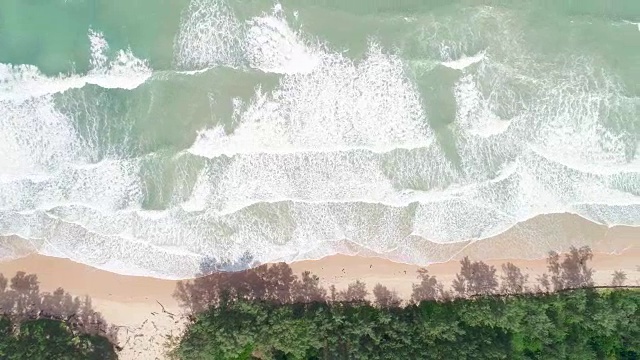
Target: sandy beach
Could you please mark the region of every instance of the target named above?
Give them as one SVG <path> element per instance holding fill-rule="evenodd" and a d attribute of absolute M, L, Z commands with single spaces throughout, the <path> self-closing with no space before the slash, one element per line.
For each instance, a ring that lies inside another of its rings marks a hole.
<path fill-rule="evenodd" d="M 73 330 L 117 334 L 120 359 L 161 359 L 194 313 L 224 295 L 286 301 L 322 300 L 323 288 L 337 300 L 363 299 L 343 292 L 356 280 L 366 283 L 370 301 L 378 283 L 408 302 L 424 268 L 439 284 L 425 281 L 425 298 L 446 299 L 464 258 L 494 266 L 499 281 L 507 262 L 517 267 L 512 288 L 530 290 L 547 271 L 549 251 L 565 254 L 574 248 L 589 247 L 591 273 L 584 268 L 584 256 L 556 272 L 555 289 L 583 284 L 610 285 L 617 271 L 617 281 L 640 286 L 640 33 L 640 0 L 595 6 L 585 1 L 352 1 L 114 0 L 98 2 L 72 1 L 0 1 L 0 274 L 0 311 L 14 314 L 13 323 L 38 316 L 64 318 Z M 499 292 L 492 271 L 476 263 L 465 268 L 470 290 L 456 281 L 459 296 Z M 253 270 L 199 277 L 217 271 L 234 271 L 254 266 Z"/>
<path fill-rule="evenodd" d="M 88 295 L 92 300 L 93 308 L 102 314 L 107 322 L 120 326 L 119 341 L 123 349 L 120 354 L 121 359 L 162 359 L 166 336 L 179 334 L 185 321 L 184 314 L 172 295 L 178 281 L 120 275 L 100 270 L 64 259 L 35 255 L 0 263 L 0 273 L 10 278 L 18 271 L 37 274 L 41 292 L 53 292 L 58 286 L 73 295 L 80 296 Z M 355 280 L 365 281 L 370 292 L 376 282 L 396 291 L 404 300 L 410 297 L 412 284 L 417 282 L 416 273 L 418 266 L 399 263 L 377 257 L 334 255 L 319 260 L 295 262 L 290 265 L 295 275 L 307 270 L 319 276 L 324 287 L 335 285 L 337 289 L 342 289 Z M 628 285 L 640 285 L 640 247 L 631 247 L 617 254 L 595 253 L 590 266 L 595 270 L 594 279 L 598 285 L 610 284 L 612 271 L 621 270 L 626 272 Z M 508 261 L 512 262 L 522 269 L 532 279 L 546 271 L 546 260 L 497 259 L 485 261 L 496 267 L 500 275 L 500 265 Z M 447 287 L 460 269 L 458 260 L 428 266 L 429 273 L 436 276 Z"/>
<path fill-rule="evenodd" d="M 65 259 L 38 255 L 30 255 L 13 261 L 0 263 L 0 272 L 7 278 L 11 278 L 19 271 L 37 275 L 41 292 L 52 292 L 60 287 L 74 296 L 90 296 L 94 310 L 101 313 L 107 322 L 121 327 L 118 333 L 119 345 L 124 348 L 120 354 L 120 359 L 149 359 L 162 358 L 165 335 L 179 333 L 182 322 L 177 301 L 172 296 L 177 281 L 121 275 L 97 269 Z M 169 312 L 175 316 L 163 312 L 163 307 Z"/>

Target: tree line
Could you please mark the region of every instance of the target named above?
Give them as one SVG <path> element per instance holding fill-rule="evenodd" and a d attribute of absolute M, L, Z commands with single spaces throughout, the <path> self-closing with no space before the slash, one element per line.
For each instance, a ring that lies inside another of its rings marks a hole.
<path fill-rule="evenodd" d="M 460 260 L 460 270 L 448 289 L 425 269 L 419 269 L 410 299 L 401 299 L 396 292 L 378 283 L 370 291 L 364 282 L 356 281 L 339 290 L 334 286 L 323 288 L 319 277 L 307 271 L 297 277 L 286 263 L 259 266 L 240 272 L 219 272 L 254 265 L 250 256 L 244 256 L 238 264 L 221 263 L 209 258 L 202 265 L 203 276 L 191 281 L 179 281 L 174 295 L 190 315 L 190 321 L 183 334 L 171 340 L 178 345 L 168 355 L 178 359 L 378 359 L 401 358 L 411 359 L 472 358 L 487 359 L 576 358 L 640 359 L 640 291 L 622 288 L 627 280 L 625 272 L 615 271 L 608 289 L 596 291 L 589 262 L 592 258 L 591 249 L 574 247 L 564 257 L 552 251 L 547 259 L 548 272 L 532 280 L 512 263 L 503 264 L 499 270 L 481 261 Z M 117 359 L 117 330 L 94 311 L 89 297 L 74 297 L 60 288 L 52 293 L 41 292 L 36 275 L 19 272 L 9 280 L 0 273 L 0 359 Z"/>
<path fill-rule="evenodd" d="M 19 272 L 9 280 L 0 273 L 0 359 L 67 359 L 71 360 L 102 359 L 117 359 L 117 329 L 106 322 L 100 313 L 93 311 L 90 297 L 74 297 L 60 288 L 51 293 L 40 291 L 37 275 Z"/>
<path fill-rule="evenodd" d="M 552 251 L 547 259 L 548 272 L 531 281 L 514 263 L 502 264 L 500 275 L 496 268 L 481 261 L 460 260 L 461 267 L 450 288 L 446 288 L 425 269 L 419 269 L 410 299 L 401 299 L 398 294 L 381 284 L 376 284 L 370 294 L 365 282 L 357 281 L 340 290 L 332 286 L 326 289 L 321 286 L 319 277 L 306 271 L 297 277 L 287 264 L 262 265 L 250 270 L 232 273 L 215 273 L 190 281 L 179 282 L 174 295 L 191 314 L 191 321 L 170 355 L 178 359 L 378 359 L 401 358 L 409 359 L 474 358 L 483 359 L 568 358 L 583 359 L 593 358 L 634 359 L 640 357 L 640 292 L 632 289 L 612 289 L 601 291 L 594 290 L 593 271 L 588 265 L 593 256 L 589 247 L 573 248 L 564 257 Z M 626 279 L 625 273 L 615 272 L 612 279 L 612 286 L 623 286 Z"/>

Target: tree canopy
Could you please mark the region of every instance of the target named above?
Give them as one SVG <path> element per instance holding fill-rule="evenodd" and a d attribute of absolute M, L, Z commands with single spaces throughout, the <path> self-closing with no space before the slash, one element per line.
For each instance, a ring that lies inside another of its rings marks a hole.
<path fill-rule="evenodd" d="M 411 299 L 403 303 L 395 291 L 377 283 L 370 294 L 364 282 L 356 281 L 343 290 L 322 288 L 317 277 L 307 272 L 298 278 L 286 264 L 265 265 L 238 273 L 217 273 L 178 285 L 176 296 L 184 307 L 192 311 L 191 322 L 171 353 L 176 359 L 516 359 L 640 359 L 640 292 L 636 289 L 593 289 L 592 269 L 587 265 L 592 256 L 591 249 L 574 247 L 564 257 L 552 252 L 547 260 L 549 273 L 538 278 L 538 284 L 530 284 L 528 276 L 512 263 L 503 264 L 500 275 L 497 269 L 482 262 L 463 258 L 460 271 L 449 291 L 423 268 L 418 271 L 418 283 L 414 284 Z M 613 282 L 620 285 L 625 279 L 615 272 Z"/>
<path fill-rule="evenodd" d="M 31 359 L 92 360 L 106 360 L 117 359 L 116 334 L 115 328 L 109 326 L 100 313 L 93 311 L 90 297 L 74 297 L 60 288 L 52 293 L 40 292 L 39 283 L 36 275 L 19 272 L 9 280 L 0 273 L 0 359 L 15 360 Z"/>
<path fill-rule="evenodd" d="M 640 355 L 640 292 L 633 290 L 620 290 L 599 292 L 591 289 L 580 289 L 556 293 L 503 296 L 486 296 L 442 302 L 427 300 L 402 307 L 376 307 L 360 301 L 331 303 L 323 302 L 282 304 L 260 300 L 241 300 L 211 308 L 197 317 L 187 330 L 173 356 L 182 359 L 452 359 L 635 359 Z"/>

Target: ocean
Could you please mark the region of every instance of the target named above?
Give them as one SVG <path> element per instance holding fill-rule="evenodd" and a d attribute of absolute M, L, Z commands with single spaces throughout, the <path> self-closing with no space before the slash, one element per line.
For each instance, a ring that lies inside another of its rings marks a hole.
<path fill-rule="evenodd" d="M 266 262 L 312 259 L 340 252 L 370 253 L 420 265 L 448 259 L 457 251 L 455 244 L 477 243 L 519 227 L 520 237 L 508 246 L 526 248 L 521 257 L 540 257 L 553 248 L 558 236 L 525 224 L 540 216 L 570 213 L 602 226 L 640 226 L 640 0 L 458 0 L 305 0 L 276 2 L 260 0 L 60 0 L 42 1 L 2 0 L 0 10 L 0 257 L 7 259 L 33 252 L 62 257 L 118 273 L 169 278 L 189 278 L 211 263 L 226 271 Z"/>

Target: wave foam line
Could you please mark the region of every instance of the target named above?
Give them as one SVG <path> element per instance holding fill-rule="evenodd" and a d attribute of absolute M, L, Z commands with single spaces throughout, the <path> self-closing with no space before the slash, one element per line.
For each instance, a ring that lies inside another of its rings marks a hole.
<path fill-rule="evenodd" d="M 398 146 L 410 148 L 432 143 L 434 135 L 428 126 L 418 90 L 405 74 L 402 61 L 398 56 L 385 54 L 377 43 L 371 43 L 367 56 L 361 62 L 355 62 L 337 53 L 325 53 L 322 63 L 309 73 L 284 75 L 280 80 L 278 87 L 268 95 L 257 89 L 254 97 L 239 119 L 239 126 L 228 136 L 221 127 L 201 131 L 189 151 L 202 156 L 213 157 L 225 154 L 260 152 L 287 152 L 294 148 L 321 150 L 333 150 L 337 148 L 372 148 L 378 151 Z"/>
<path fill-rule="evenodd" d="M 634 22 L 626 20 L 623 20 L 623 22 L 628 24 L 635 25 L 637 28 L 639 32 L 640 30 L 640 22 Z"/>
<path fill-rule="evenodd" d="M 309 73 L 320 64 L 319 45 L 304 40 L 299 32 L 292 29 L 287 21 L 281 4 L 276 3 L 270 13 L 264 13 L 241 22 L 224 0 L 192 0 L 182 16 L 180 30 L 174 41 L 175 64 L 179 69 L 190 71 L 201 71 L 217 66 L 236 68 L 249 67 L 263 72 L 282 74 Z"/>
<path fill-rule="evenodd" d="M 71 74 L 48 77 L 41 73 L 37 67 L 32 65 L 22 65 L 0 64 L 0 101 L 20 102 L 32 98 L 59 93 L 76 88 L 81 88 L 88 84 L 92 84 L 105 88 L 118 88 L 131 90 L 143 84 L 152 74 L 147 61 L 136 58 L 130 49 L 117 51 L 114 59 L 109 60 L 107 54 L 109 47 L 102 33 L 91 30 L 88 35 L 91 46 L 91 56 L 90 63 L 92 67 L 86 75 Z"/>
<path fill-rule="evenodd" d="M 50 173 L 48 179 L 35 182 L 29 179 L 22 178 L 17 181 L 3 183 L 0 189 L 0 209 L 18 211 L 52 208 L 60 204 L 69 204 L 76 203 L 106 209 L 119 209 L 138 206 L 143 196 L 142 185 L 138 176 L 139 166 L 138 162 L 134 160 L 127 160 L 123 161 L 103 161 L 97 166 L 86 168 L 76 168 L 63 164 L 56 173 Z"/>
<path fill-rule="evenodd" d="M 242 222 L 247 221 L 263 211 L 285 211 L 287 217 L 296 214 L 310 221 L 318 212 L 330 211 L 321 218 L 332 218 L 331 214 L 339 214 L 345 211 L 352 211 L 364 220 L 371 209 L 378 209 L 386 211 L 408 211 L 415 214 L 410 216 L 417 227 L 431 234 L 430 239 L 447 242 L 455 242 L 470 238 L 482 238 L 487 236 L 476 235 L 477 229 L 488 226 L 501 228 L 545 213 L 540 211 L 524 212 L 505 212 L 501 209 L 500 204 L 489 198 L 481 191 L 476 191 L 476 195 L 470 194 L 465 197 L 455 197 L 439 199 L 430 199 L 424 202 L 413 201 L 404 205 L 395 204 L 391 205 L 368 200 L 330 201 L 285 200 L 256 202 L 232 213 L 211 212 L 206 209 L 199 211 L 182 211 L 178 208 L 162 211 L 148 211 L 136 209 L 130 209 L 105 212 L 106 209 L 89 208 L 81 204 L 60 206 L 49 210 L 47 214 L 80 223 L 87 227 L 93 220 L 100 220 L 92 227 L 92 231 L 99 231 L 127 224 L 137 224 L 141 227 L 145 222 L 151 228 L 150 224 L 161 220 L 165 222 L 183 221 L 199 227 L 198 220 L 208 219 L 214 223 L 227 222 L 229 226 L 233 226 L 235 220 Z M 600 204 L 576 202 L 546 210 L 556 212 L 575 212 L 596 222 L 608 225 L 629 224 L 637 223 L 638 213 L 640 204 Z M 601 212 L 604 208 L 614 210 L 618 208 L 625 208 L 626 220 L 621 223 L 610 221 L 611 215 Z M 13 213 L 20 216 L 35 215 L 31 213 Z M 461 219 L 466 219 L 460 224 L 453 224 Z M 124 230 L 112 230 L 120 234 Z M 596 218 L 588 214 L 599 214 Z M 452 227 L 459 233 L 451 232 Z"/>
<path fill-rule="evenodd" d="M 558 214 L 537 217 L 518 224 L 501 234 L 478 241 L 464 241 L 453 244 L 438 244 L 411 234 L 391 247 L 377 247 L 373 249 L 365 243 L 348 239 L 323 240 L 296 252 L 278 253 L 269 252 L 270 257 L 259 256 L 259 252 L 254 254 L 259 263 L 283 261 L 311 260 L 338 253 L 347 254 L 378 254 L 392 260 L 424 265 L 431 263 L 446 261 L 458 255 L 472 243 L 476 245 L 493 241 L 504 243 L 505 239 L 517 239 L 519 248 L 527 250 L 518 254 L 509 253 L 509 257 L 541 257 L 545 255 L 550 245 L 553 250 L 571 243 L 571 239 L 561 237 L 580 238 L 581 229 L 584 229 L 585 241 L 591 242 L 601 240 L 593 238 L 593 226 L 584 226 L 591 224 L 578 215 L 571 228 L 565 228 L 561 220 L 556 224 L 553 219 L 557 217 L 564 217 L 568 214 Z M 148 276 L 171 279 L 191 278 L 200 271 L 200 262 L 214 254 L 218 260 L 221 253 L 208 253 L 188 254 L 182 251 L 174 252 L 171 247 L 151 246 L 143 242 L 130 243 L 108 252 L 84 254 L 69 251 L 75 243 L 71 243 L 61 248 L 51 248 L 40 240 L 32 239 L 33 244 L 41 246 L 37 253 L 66 258 L 95 267 L 125 275 Z M 91 243 L 107 241 L 111 244 L 128 243 L 120 239 L 108 241 L 110 237 L 89 235 L 92 233 L 83 231 L 81 235 Z M 545 234 L 540 232 L 541 221 L 546 227 L 558 228 L 558 238 L 549 239 L 540 237 Z M 247 256 L 245 252 L 238 255 L 237 258 Z M 179 264 L 180 266 L 167 266 L 167 264 Z M 93 247 L 81 247 L 82 251 Z M 142 253 L 146 255 L 142 257 L 134 257 Z M 352 244 L 344 247 L 345 242 Z M 79 236 L 80 232 L 72 235 Z M 226 258 L 232 260 L 234 256 Z"/>
<path fill-rule="evenodd" d="M 461 57 L 455 60 L 442 61 L 440 64 L 446 67 L 457 70 L 462 70 L 472 65 L 480 62 L 485 59 L 485 50 L 471 56 L 462 55 Z"/>
<path fill-rule="evenodd" d="M 281 147 L 251 148 L 244 147 L 220 148 L 219 149 L 213 148 L 210 145 L 225 137 L 223 127 L 217 127 L 213 129 L 203 130 L 199 131 L 196 139 L 190 148 L 180 151 L 176 156 L 181 156 L 189 154 L 209 159 L 214 159 L 220 157 L 234 157 L 246 155 L 285 155 L 308 154 L 328 154 L 344 152 L 359 152 L 357 151 L 369 152 L 373 154 L 386 154 L 401 150 L 412 151 L 410 150 L 428 149 L 433 145 L 433 141 L 429 141 L 410 143 L 402 143 L 379 146 L 371 145 L 333 145 L 329 148 L 305 147 L 304 145 L 297 147 L 287 144 Z"/>

